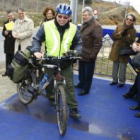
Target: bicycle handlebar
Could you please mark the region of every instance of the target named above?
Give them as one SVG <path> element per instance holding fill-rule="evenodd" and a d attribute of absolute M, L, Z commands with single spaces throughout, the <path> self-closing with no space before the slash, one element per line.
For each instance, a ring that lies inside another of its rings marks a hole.
<path fill-rule="evenodd" d="M 47 56 L 44 58 L 37 58 L 35 59 L 39 61 L 42 60 L 40 61 L 51 60 L 49 61 L 57 60 L 55 61 L 60 60 L 60 61 L 67 60 L 72 60 L 81 59 L 81 57 L 73 56 L 60 56 L 56 57 L 52 56 Z"/>
<path fill-rule="evenodd" d="M 74 60 L 81 59 L 81 57 L 73 56 L 63 56 L 59 57 L 61 56 L 56 57 L 52 56 L 47 56 L 43 58 L 36 58 L 36 64 L 39 65 L 37 64 L 41 65 L 40 64 L 44 67 L 50 68 L 54 68 L 58 66 L 57 65 L 61 63 L 62 61 L 69 60 Z"/>

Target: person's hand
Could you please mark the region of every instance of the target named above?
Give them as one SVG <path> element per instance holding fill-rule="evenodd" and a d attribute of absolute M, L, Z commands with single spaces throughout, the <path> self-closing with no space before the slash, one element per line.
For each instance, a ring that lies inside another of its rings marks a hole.
<path fill-rule="evenodd" d="M 34 55 L 36 58 L 43 58 L 44 54 L 44 53 L 39 52 L 35 52 Z"/>
<path fill-rule="evenodd" d="M 14 38 L 19 39 L 20 37 L 18 33 L 15 33 L 13 36 Z"/>
<path fill-rule="evenodd" d="M 121 34 L 122 36 L 126 36 L 128 33 L 128 29 L 125 29 Z"/>
<path fill-rule="evenodd" d="M 8 31 L 7 30 L 3 33 L 6 35 L 8 35 Z"/>
<path fill-rule="evenodd" d="M 18 33 L 16 33 L 15 36 L 15 38 L 19 39 L 20 37 Z"/>
<path fill-rule="evenodd" d="M 136 52 L 138 51 L 139 53 L 140 49 L 140 44 L 136 42 L 135 41 L 132 45 L 132 49 Z"/>
<path fill-rule="evenodd" d="M 78 56 L 78 52 L 75 50 L 72 50 L 68 51 L 62 54 L 65 56 Z"/>
<path fill-rule="evenodd" d="M 121 38 L 121 33 L 120 30 L 117 34 L 116 32 L 116 36 L 119 38 Z"/>

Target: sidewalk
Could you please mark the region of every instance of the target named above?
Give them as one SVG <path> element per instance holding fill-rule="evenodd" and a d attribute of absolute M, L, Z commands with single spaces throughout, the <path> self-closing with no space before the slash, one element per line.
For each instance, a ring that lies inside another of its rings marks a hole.
<path fill-rule="evenodd" d="M 4 62 L 0 62 L 0 68 L 1 66 L 0 73 L 0 102 L 1 102 L 7 99 L 16 93 L 16 84 L 15 84 L 6 76 L 7 77 L 2 77 L 2 75 L 5 71 L 5 67 Z"/>
<path fill-rule="evenodd" d="M 12 95 L 16 93 L 16 84 L 15 84 L 6 76 L 7 77 L 2 77 L 2 75 L 5 71 L 5 54 L 3 52 L 3 39 L 4 39 L 2 35 L 1 34 L 1 29 L 2 29 L 0 26 L 0 47 L 1 45 L 0 50 L 0 57 L 1 55 L 0 64 L 0 102 L 1 102 L 7 99 L 12 96 Z"/>

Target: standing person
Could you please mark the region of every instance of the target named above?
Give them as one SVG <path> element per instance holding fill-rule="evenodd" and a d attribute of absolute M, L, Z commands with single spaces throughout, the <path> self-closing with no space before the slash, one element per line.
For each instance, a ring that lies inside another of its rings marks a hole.
<path fill-rule="evenodd" d="M 136 99 L 138 103 L 136 104 L 138 105 L 130 107 L 131 110 L 139 110 L 140 111 L 140 68 L 135 68 L 135 69 L 137 73 L 137 75 L 134 83 L 132 87 L 134 90 L 132 90 L 136 92 L 132 94 L 130 93 L 131 94 L 127 94 L 127 98 L 128 97 L 130 97 L 130 95 L 134 95 L 135 94 L 136 95 Z M 140 44 L 138 43 L 133 43 L 132 47 L 134 51 L 139 52 L 140 54 Z M 140 112 L 136 113 L 134 116 L 138 118 L 140 118 Z M 125 98 L 126 96 L 124 96 Z"/>
<path fill-rule="evenodd" d="M 82 60 L 79 60 L 79 83 L 76 85 L 75 86 L 76 88 L 80 88 L 83 90 L 77 95 L 84 95 L 89 93 L 91 87 L 94 71 L 96 58 L 99 51 L 102 45 L 102 28 L 98 21 L 97 22 L 93 16 L 93 12 L 91 7 L 85 7 L 82 11 L 82 15 L 83 23 L 81 27 L 81 31 L 82 45 Z"/>
<path fill-rule="evenodd" d="M 132 98 L 136 99 L 137 95 L 138 87 L 138 85 L 140 85 L 140 84 L 139 84 L 137 84 L 138 80 L 138 75 L 140 75 L 140 70 L 135 69 L 134 65 L 133 67 L 137 73 L 137 75 L 135 79 L 134 84 L 133 84 L 131 88 L 130 86 L 130 89 L 127 93 L 122 96 L 127 99 L 128 98 Z M 135 52 L 139 52 L 140 54 L 140 36 L 137 41 L 136 39 L 136 42 L 133 43 L 132 48 Z M 132 64 L 133 66 L 133 61 Z"/>
<path fill-rule="evenodd" d="M 54 9 L 50 7 L 46 7 L 43 12 L 44 19 L 41 21 L 40 27 L 45 23 L 43 22 L 49 21 L 55 18 L 55 10 Z"/>
<path fill-rule="evenodd" d="M 15 44 L 15 52 L 17 52 L 19 50 L 24 50 L 27 46 L 31 46 L 32 37 L 34 28 L 34 25 L 33 20 L 27 17 L 26 14 L 25 10 L 21 8 L 20 7 L 17 11 L 18 17 L 19 19 L 16 20 L 13 31 L 12 32 L 13 37 L 16 39 Z"/>
<path fill-rule="evenodd" d="M 122 25 L 118 25 L 116 29 L 113 34 L 113 38 L 114 42 L 109 56 L 109 59 L 113 61 L 113 65 L 112 76 L 113 80 L 110 83 L 110 85 L 116 85 L 118 83 L 118 79 L 119 79 L 119 83 L 118 87 L 123 87 L 125 83 L 126 79 L 126 67 L 129 60 L 129 56 L 121 56 L 120 57 L 119 52 L 122 46 L 123 47 L 128 47 L 134 42 L 136 35 L 136 31 L 134 27 L 134 22 L 135 24 L 136 19 L 135 15 L 131 13 L 130 13 L 126 15 L 124 22 Z M 119 74 L 119 78 L 118 76 Z"/>
<path fill-rule="evenodd" d="M 44 18 L 41 22 L 40 27 L 43 26 L 44 23 L 51 20 L 55 18 L 55 13 L 54 9 L 50 7 L 46 7 L 43 12 Z M 46 48 L 44 41 L 42 44 L 41 51 L 42 52 L 44 52 Z"/>
<path fill-rule="evenodd" d="M 6 65 L 6 70 L 4 74 L 1 76 L 7 76 L 7 73 L 6 73 L 9 63 L 10 65 L 14 56 L 14 52 L 15 40 L 12 35 L 12 28 L 14 27 L 8 27 L 7 25 L 12 23 L 12 25 L 14 21 L 15 23 L 15 19 L 13 14 L 11 10 L 7 11 L 7 21 L 4 22 L 3 31 L 2 29 L 2 34 L 5 38 L 4 43 L 4 52 L 6 56 L 6 62 L 5 67 Z"/>
<path fill-rule="evenodd" d="M 81 41 L 80 34 L 78 31 L 77 26 L 70 22 L 69 23 L 70 16 L 72 13 L 71 7 L 69 5 L 65 4 L 59 4 L 56 8 L 56 17 L 55 19 L 45 23 L 44 24 L 38 31 L 36 35 L 33 39 L 32 47 L 34 47 L 31 50 L 37 58 L 42 57 L 42 53 L 40 53 L 41 43 L 45 41 L 46 51 L 47 55 L 58 57 L 56 56 L 62 56 L 71 50 L 75 50 L 73 54 L 82 52 L 81 51 Z M 62 68 L 62 75 L 65 77 L 66 81 L 66 87 L 67 99 L 67 103 L 70 109 L 70 117 L 76 118 L 80 118 L 81 116 L 79 113 L 78 108 L 78 104 L 76 100 L 74 88 L 73 83 L 73 75 L 72 62 L 67 60 L 68 61 L 63 62 L 62 65 L 61 70 Z M 52 95 L 54 95 L 53 90 L 53 83 L 50 83 L 52 84 L 48 86 L 47 91 L 47 96 L 50 100 L 52 99 Z M 53 73 L 52 70 L 46 68 L 46 71 L 45 71 L 48 75 L 49 78 Z"/>
<path fill-rule="evenodd" d="M 93 15 L 95 19 L 99 22 L 98 12 L 95 8 L 95 10 L 93 10 Z"/>

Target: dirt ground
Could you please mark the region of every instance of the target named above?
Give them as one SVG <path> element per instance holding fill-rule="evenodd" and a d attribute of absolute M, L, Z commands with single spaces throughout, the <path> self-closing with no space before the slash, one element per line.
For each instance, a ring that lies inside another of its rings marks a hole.
<path fill-rule="evenodd" d="M 0 65 L 0 102 L 1 102 L 7 99 L 16 93 L 16 84 L 13 83 L 7 76 L 3 77 L 2 76 L 2 75 L 5 71 L 5 67 L 4 62 L 1 62 Z"/>

